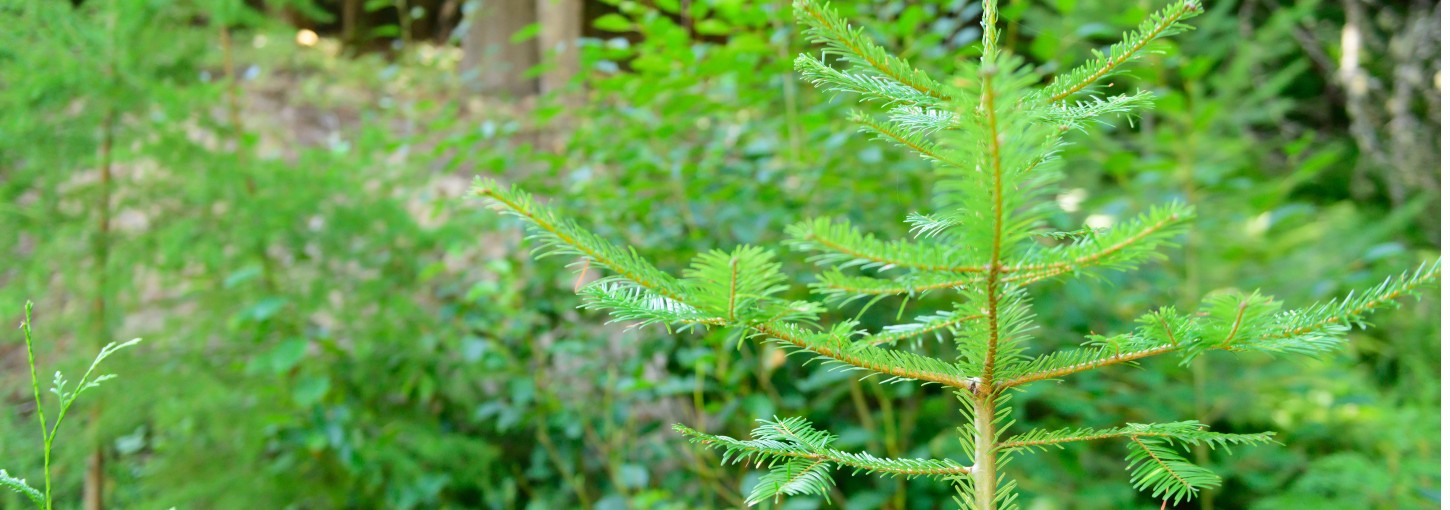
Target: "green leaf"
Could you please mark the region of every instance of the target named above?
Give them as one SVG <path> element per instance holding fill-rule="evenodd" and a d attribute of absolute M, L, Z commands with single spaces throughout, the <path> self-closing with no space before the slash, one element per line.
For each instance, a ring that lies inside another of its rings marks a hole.
<path fill-rule="evenodd" d="M 701 21 L 694 26 L 696 32 L 703 35 L 724 35 L 729 34 L 732 30 L 730 26 L 724 22 L 714 18 L 710 18 Z"/>
<path fill-rule="evenodd" d="M 517 31 L 510 36 L 510 42 L 513 44 L 518 44 L 535 38 L 541 32 L 541 24 L 536 22 L 527 25 Z"/>
<path fill-rule="evenodd" d="M 249 266 L 231 273 L 224 281 L 223 288 L 229 289 L 234 288 L 246 282 L 261 276 L 262 272 L 261 268 L 257 266 Z"/>
<path fill-rule="evenodd" d="M 293 389 L 293 398 L 297 405 L 303 407 L 307 407 L 320 402 L 330 389 L 330 379 L 323 375 L 308 375 L 300 378 L 297 382 Z"/>
<path fill-rule="evenodd" d="M 308 343 L 306 339 L 294 337 L 280 342 L 271 352 L 269 356 L 271 363 L 271 367 L 274 373 L 283 373 L 292 369 L 305 356 Z"/>
<path fill-rule="evenodd" d="M 633 31 L 634 27 L 633 23 L 622 15 L 615 13 L 609 13 L 594 20 L 593 25 L 602 30 L 613 32 L 624 32 Z"/>
<path fill-rule="evenodd" d="M 370 31 L 370 36 L 377 38 L 393 38 L 400 37 L 401 33 L 401 30 L 399 26 L 395 24 L 388 24 L 375 27 Z"/>
<path fill-rule="evenodd" d="M 619 469 L 619 473 L 620 483 L 627 488 L 642 488 L 648 485 L 650 471 L 644 466 L 637 464 L 622 464 Z"/>

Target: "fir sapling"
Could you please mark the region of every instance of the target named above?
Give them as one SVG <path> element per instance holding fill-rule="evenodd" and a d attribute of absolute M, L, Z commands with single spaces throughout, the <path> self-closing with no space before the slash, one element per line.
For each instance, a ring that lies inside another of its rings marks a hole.
<path fill-rule="evenodd" d="M 1056 155 L 1066 133 L 1150 106 L 1150 93 L 1101 94 L 1105 80 L 1144 54 L 1154 40 L 1187 29 L 1181 22 L 1202 12 L 1196 0 L 1174 2 L 1153 14 L 1121 41 L 1076 69 L 1049 78 L 998 46 L 996 1 L 983 1 L 981 59 L 962 63 L 948 79 L 935 78 L 887 52 L 821 2 L 796 0 L 795 13 L 822 55 L 801 55 L 794 63 L 805 79 L 824 89 L 850 94 L 875 108 L 851 116 L 861 130 L 930 160 L 936 173 L 931 212 L 908 216 L 914 239 L 882 240 L 862 228 L 830 219 L 809 220 L 790 227 L 788 246 L 823 267 L 812 287 L 816 300 L 783 299 L 787 281 L 774 252 L 753 245 L 701 254 L 679 278 L 655 267 L 631 249 L 608 242 L 533 200 L 527 193 L 481 179 L 474 190 L 499 210 L 525 219 L 542 254 L 577 257 L 609 274 L 581 290 L 587 308 L 608 310 L 618 320 L 683 328 L 729 328 L 884 379 L 945 386 L 956 393 L 967 418 L 959 430 L 968 463 L 944 459 L 897 459 L 834 449 L 835 436 L 799 418 L 767 419 L 745 440 L 675 426 L 690 441 L 723 451 L 726 462 L 750 461 L 770 467 L 746 500 L 752 504 L 778 496 L 828 492 L 835 469 L 888 476 L 931 477 L 954 487 L 961 508 L 984 510 L 1019 508 L 1014 483 L 1002 472 L 1013 457 L 1077 442 L 1114 440 L 1126 447 L 1127 482 L 1165 504 L 1176 504 L 1220 483 L 1218 476 L 1184 458 L 1184 448 L 1272 443 L 1272 433 L 1232 434 L 1214 432 L 1194 421 L 1051 430 L 1012 430 L 1010 399 L 1022 386 L 1157 356 L 1176 355 L 1185 363 L 1210 351 L 1319 354 L 1341 347 L 1347 332 L 1373 312 L 1438 281 L 1439 261 L 1388 279 L 1376 287 L 1325 303 L 1292 310 L 1262 293 L 1214 295 L 1189 312 L 1166 307 L 1144 314 L 1130 333 L 1088 336 L 1083 347 L 1028 357 L 1035 319 L 1024 287 L 1048 280 L 1130 270 L 1159 256 L 1186 229 L 1194 210 L 1184 203 L 1167 203 L 1107 229 L 1054 232 L 1046 224 L 1062 162 Z M 919 320 L 871 332 L 854 320 L 828 320 L 826 311 L 856 300 L 915 299 L 929 293 L 948 294 L 955 300 L 949 309 L 927 311 Z M 950 339 L 959 353 L 953 360 L 921 355 L 907 344 L 923 338 Z"/>

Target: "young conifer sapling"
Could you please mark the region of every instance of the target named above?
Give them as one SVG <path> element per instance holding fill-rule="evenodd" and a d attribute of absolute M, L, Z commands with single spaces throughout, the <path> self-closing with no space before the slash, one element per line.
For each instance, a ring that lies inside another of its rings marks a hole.
<path fill-rule="evenodd" d="M 891 476 L 935 478 L 954 487 L 961 508 L 984 510 L 1019 508 L 1014 484 L 1003 471 L 1013 457 L 1077 442 L 1112 440 L 1124 444 L 1129 483 L 1166 504 L 1184 501 L 1221 482 L 1217 475 L 1189 461 L 1181 451 L 1194 445 L 1219 446 L 1272 443 L 1272 433 L 1230 434 L 1210 431 L 1197 421 L 1123 425 L 1104 429 L 1012 430 L 1012 394 L 1022 386 L 1157 356 L 1177 356 L 1185 363 L 1210 351 L 1318 355 L 1341 347 L 1347 332 L 1371 313 L 1438 281 L 1438 260 L 1339 299 L 1292 310 L 1259 292 L 1210 296 L 1191 312 L 1164 307 L 1141 316 L 1133 332 L 1089 336 L 1082 347 L 1028 357 L 1035 320 L 1024 287 L 1050 280 L 1129 270 L 1160 256 L 1194 217 L 1191 206 L 1167 203 L 1103 231 L 1053 232 L 1046 224 L 1062 162 L 1056 155 L 1066 133 L 1151 106 L 1147 91 L 1105 96 L 1104 81 L 1147 52 L 1152 41 L 1186 29 L 1182 22 L 1203 11 L 1197 0 L 1179 0 L 1160 9 L 1117 43 L 1079 67 L 1049 78 L 998 46 L 997 1 L 983 1 L 981 58 L 961 64 L 948 79 L 937 79 L 884 50 L 818 0 L 796 0 L 794 10 L 810 39 L 822 46 L 821 56 L 801 55 L 794 62 L 799 73 L 818 87 L 851 95 L 877 108 L 852 115 L 861 130 L 930 160 L 936 174 L 931 212 L 909 215 L 913 239 L 885 240 L 846 222 L 815 218 L 790 227 L 788 246 L 823 267 L 812 287 L 816 300 L 789 300 L 780 296 L 788 287 L 774 252 L 750 245 L 700 254 L 678 278 L 655 267 L 631 249 L 608 242 L 533 200 L 527 193 L 481 179 L 474 190 L 500 210 L 524 219 L 544 255 L 568 255 L 609 273 L 581 290 L 586 308 L 607 310 L 618 320 L 683 328 L 728 328 L 891 381 L 910 381 L 947 387 L 957 394 L 967 418 L 958 430 L 968 463 L 944 459 L 885 458 L 833 448 L 835 437 L 800 418 L 764 419 L 748 440 L 715 435 L 678 425 L 674 428 L 695 443 L 722 450 L 726 462 L 752 461 L 770 467 L 746 500 L 752 504 L 783 495 L 827 492 L 835 469 Z M 918 320 L 870 332 L 853 320 L 826 320 L 827 309 L 857 300 L 914 299 L 929 293 L 947 293 L 955 299 L 950 309 L 924 312 Z M 952 360 L 915 353 L 908 344 L 922 338 L 950 338 L 959 354 Z"/>

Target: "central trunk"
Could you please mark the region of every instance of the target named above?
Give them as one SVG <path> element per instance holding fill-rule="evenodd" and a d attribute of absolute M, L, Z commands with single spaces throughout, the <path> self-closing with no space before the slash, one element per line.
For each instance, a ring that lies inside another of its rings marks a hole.
<path fill-rule="evenodd" d="M 976 448 L 973 471 L 976 505 L 977 510 L 994 510 L 997 486 L 996 459 L 996 432 L 995 427 L 996 397 L 989 392 L 984 396 L 973 396 L 976 437 Z"/>

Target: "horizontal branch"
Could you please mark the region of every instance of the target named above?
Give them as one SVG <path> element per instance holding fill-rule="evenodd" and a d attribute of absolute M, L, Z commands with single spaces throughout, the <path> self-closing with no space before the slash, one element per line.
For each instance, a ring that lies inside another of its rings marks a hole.
<path fill-rule="evenodd" d="M 796 442 L 789 443 L 758 439 L 748 441 L 703 433 L 682 425 L 675 425 L 674 430 L 686 436 L 691 442 L 707 446 L 726 449 L 729 456 L 737 460 L 747 457 L 797 458 L 818 462 L 829 462 L 854 469 L 859 472 L 868 472 L 896 476 L 914 477 L 919 476 L 954 477 L 971 475 L 973 468 L 950 460 L 928 459 L 883 459 L 867 453 L 853 453 Z"/>
<path fill-rule="evenodd" d="M 901 351 L 891 351 L 871 346 L 854 346 L 842 340 L 833 345 L 814 342 L 806 335 L 769 324 L 760 324 L 752 327 L 757 332 L 801 349 L 847 365 L 868 370 L 897 378 L 922 381 L 972 391 L 977 387 L 978 379 L 967 375 L 927 369 L 919 366 L 933 362 L 945 364 L 939 360 Z M 862 355 L 868 352 L 896 358 L 888 360 Z M 902 363 L 907 357 L 920 362 L 914 364 Z"/>
<path fill-rule="evenodd" d="M 1010 274 L 1006 281 L 1024 285 L 1107 261 L 1115 255 L 1119 254 L 1145 240 L 1182 223 L 1191 213 L 1172 212 L 1145 226 L 1131 235 L 1098 250 L 1080 255 L 1068 261 L 1014 265 L 1003 268 L 1002 272 Z"/>
<path fill-rule="evenodd" d="M 958 288 L 984 281 L 983 277 L 979 275 L 966 276 L 937 272 L 926 272 L 907 275 L 894 279 L 887 279 L 846 275 L 838 271 L 832 270 L 819 275 L 820 281 L 813 285 L 819 292 L 846 295 L 852 295 L 850 299 L 866 296 L 900 295 L 915 296 L 931 291 Z"/>
<path fill-rule="evenodd" d="M 1060 101 L 1087 88 L 1134 58 L 1151 42 L 1173 30 L 1178 22 L 1198 14 L 1203 8 L 1197 0 L 1186 0 L 1167 7 L 1151 16 L 1123 40 L 1110 48 L 1110 53 L 1071 71 L 1062 76 L 1070 83 L 1056 83 L 1049 85 L 1047 92 L 1051 94 L 1048 100 L 1052 102 Z"/>
<path fill-rule="evenodd" d="M 852 119 L 868 131 L 876 134 L 880 137 L 896 143 L 914 151 L 931 160 L 947 164 L 952 162 L 937 153 L 933 144 L 909 133 L 905 133 L 865 115 L 855 115 Z"/>
<path fill-rule="evenodd" d="M 859 31 L 855 31 L 833 12 L 827 11 L 815 1 L 796 1 L 795 8 L 814 29 L 821 40 L 839 44 L 841 48 L 847 50 L 852 56 L 884 76 L 944 103 L 950 102 L 950 97 L 941 91 L 941 86 L 923 73 L 914 69 L 899 58 L 889 54 L 873 42 L 866 40 Z"/>
<path fill-rule="evenodd" d="M 1074 442 L 1083 442 L 1106 439 L 1124 437 L 1131 434 L 1123 432 L 1115 432 L 1113 433 L 1107 433 L 1083 436 L 1074 436 L 1051 438 L 1036 440 L 1014 441 L 1007 441 L 998 445 L 998 450 L 1005 450 L 1034 447 L 1053 446 Z"/>
<path fill-rule="evenodd" d="M 892 343 L 906 339 L 925 335 L 944 330 L 950 330 L 964 323 L 985 318 L 981 313 L 976 315 L 951 316 L 941 317 L 942 320 L 931 322 L 902 325 L 894 331 L 888 328 L 882 332 L 863 339 L 860 343 L 878 346 L 882 344 Z"/>
<path fill-rule="evenodd" d="M 931 272 L 972 273 L 986 271 L 984 266 L 963 265 L 958 262 L 963 254 L 957 249 L 940 242 L 883 241 L 871 234 L 862 232 L 847 222 L 834 222 L 824 217 L 790 226 L 786 231 L 793 239 L 789 242 L 793 249 L 813 254 L 810 260 L 819 265 L 831 265 L 838 269 L 856 266 L 864 268 L 874 268 L 882 271 L 899 268 Z"/>
<path fill-rule="evenodd" d="M 902 351 L 891 351 L 869 346 L 856 346 L 844 338 L 821 343 L 804 331 L 795 331 L 787 322 L 768 322 L 748 323 L 737 320 L 726 322 L 733 326 L 743 327 L 837 362 L 898 378 L 917 380 L 970 390 L 975 388 L 976 380 L 963 374 L 949 373 L 947 363 Z M 665 275 L 646 279 L 643 269 L 633 269 L 616 258 L 631 256 L 633 252 L 614 249 L 598 239 L 582 240 L 590 234 L 578 230 L 572 223 L 556 220 L 552 212 L 533 203 L 524 193 L 499 192 L 492 183 L 481 183 L 474 193 L 490 198 L 511 212 L 529 221 L 554 242 L 564 245 L 658 296 L 695 309 L 708 309 L 704 304 L 675 289 Z M 695 323 L 713 325 L 722 323 L 719 317 L 690 317 Z M 642 268 L 653 268 L 642 261 L 630 261 Z"/>
<path fill-rule="evenodd" d="M 1288 338 L 1309 334 L 1328 327 L 1341 324 L 1345 321 L 1353 321 L 1379 308 L 1392 304 L 1396 299 L 1415 292 L 1421 287 L 1439 279 L 1440 267 L 1438 261 L 1427 268 L 1423 267 L 1411 275 L 1403 275 L 1397 282 L 1393 277 L 1380 285 L 1385 291 L 1369 299 L 1363 299 L 1346 309 L 1330 310 L 1330 306 L 1326 306 L 1320 311 L 1320 318 L 1308 324 L 1297 324 L 1274 333 L 1262 335 L 1260 340 L 1268 340 Z M 1354 301 L 1351 296 L 1346 302 Z"/>
<path fill-rule="evenodd" d="M 1272 442 L 1272 433 L 1231 434 L 1208 431 L 1204 424 L 1196 421 L 1180 421 L 1176 422 L 1145 424 L 1128 424 L 1124 426 L 1104 429 L 1083 428 L 1050 430 L 1036 429 L 1014 436 L 998 445 L 998 450 L 1027 449 L 1044 449 L 1051 446 L 1060 447 L 1064 444 L 1119 438 L 1166 438 L 1189 444 L 1204 444 L 1212 448 L 1240 444 L 1255 444 Z"/>
<path fill-rule="evenodd" d="M 1133 361 L 1178 350 L 1179 346 L 1168 344 L 1160 346 L 1123 353 L 1086 362 L 1023 375 L 1000 382 L 998 386 L 1008 388 L 1042 380 L 1053 379 L 1089 370 Z"/>

